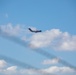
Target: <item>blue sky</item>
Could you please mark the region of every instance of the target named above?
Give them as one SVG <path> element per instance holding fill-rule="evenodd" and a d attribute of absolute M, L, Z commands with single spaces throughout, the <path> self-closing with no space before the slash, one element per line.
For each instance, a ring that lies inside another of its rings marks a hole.
<path fill-rule="evenodd" d="M 16 37 L 25 42 L 25 43 L 31 45 L 27 47 L 21 46 L 21 45 L 6 38 L 0 37 L 0 54 L 16 59 L 22 62 L 25 62 L 41 69 L 47 69 L 49 72 L 49 67 L 51 68 L 50 72 L 54 67 L 55 69 L 55 65 L 60 71 L 59 65 L 61 68 L 65 66 L 64 64 L 62 65 L 60 65 L 59 60 L 57 60 L 53 59 L 53 60 L 46 57 L 38 53 L 34 52 L 32 48 L 29 48 L 33 45 L 38 48 L 48 52 L 49 53 L 56 55 L 58 57 L 63 59 L 73 65 L 76 66 L 76 59 L 75 61 L 76 53 L 76 1 L 74 0 L 15 0 L 9 1 L 11 0 L 4 1 L 6 0 L 0 0 L 0 25 L 1 31 L 8 33 L 8 34 L 10 38 L 10 34 L 15 37 Z M 42 33 L 36 33 L 38 34 L 32 33 L 28 30 L 28 27 L 30 27 L 33 29 L 41 29 L 42 31 Z M 66 75 L 63 73 L 61 73 L 61 75 Z M 71 75 L 75 75 L 73 72 Z M 56 61 L 52 63 L 51 63 L 52 61 Z M 50 64 L 48 63 L 50 60 Z M 7 75 L 6 73 L 3 75 Z M 4 28 L 4 29 L 2 28 L 3 26 Z M 12 63 L 10 62 L 9 62 L 10 64 Z M 13 64 L 14 65 L 16 66 L 17 65 Z M 1 73 L 3 74 L 2 71 Z M 3 62 L 2 60 L 1 62 Z M 13 75 L 12 73 L 11 75 Z"/>

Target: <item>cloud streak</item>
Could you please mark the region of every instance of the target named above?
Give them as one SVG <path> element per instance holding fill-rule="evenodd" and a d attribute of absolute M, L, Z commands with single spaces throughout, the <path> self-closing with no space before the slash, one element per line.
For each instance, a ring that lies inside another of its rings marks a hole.
<path fill-rule="evenodd" d="M 4 64 L 4 68 L 0 67 L 2 68 L 0 68 L 0 73 L 4 75 L 26 75 L 24 74 L 31 75 L 43 75 L 41 74 L 46 75 L 58 75 L 56 74 L 60 75 L 64 75 L 67 74 L 67 75 L 75 73 L 75 70 L 70 68 L 71 67 L 67 67 L 63 66 L 65 67 L 52 66 L 48 68 L 42 69 L 28 68 L 24 69 L 20 68 L 17 66 L 9 66 L 9 64 L 4 60 L 0 60 L 1 63 L 3 64 Z M 7 67 L 5 67 L 6 64 Z M 16 64 L 15 63 L 15 65 L 16 65 Z M 1 66 L 1 64 L 0 65 Z"/>

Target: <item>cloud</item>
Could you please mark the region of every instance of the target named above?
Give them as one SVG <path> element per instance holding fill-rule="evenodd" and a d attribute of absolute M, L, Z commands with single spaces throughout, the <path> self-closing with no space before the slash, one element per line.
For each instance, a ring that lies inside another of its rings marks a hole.
<path fill-rule="evenodd" d="M 3 70 L 5 75 L 12 75 L 17 74 L 18 70 L 17 72 L 17 66 L 9 66 L 11 67 L 7 67 L 7 68 Z"/>
<path fill-rule="evenodd" d="M 4 60 L 0 60 L 0 68 L 4 68 L 7 64 Z"/>
<path fill-rule="evenodd" d="M 62 33 L 58 42 L 57 43 L 59 44 L 55 44 L 54 49 L 63 50 L 76 50 L 76 35 L 71 35 L 67 32 L 63 32 L 65 33 Z"/>
<path fill-rule="evenodd" d="M 53 30 L 48 30 L 44 32 L 36 34 L 33 35 L 30 40 L 30 46 L 33 47 L 39 48 L 40 47 L 45 47 L 50 46 L 50 45 L 53 41 L 54 39 L 58 37 L 61 33 L 59 30 L 60 29 L 51 29 Z"/>
<path fill-rule="evenodd" d="M 20 68 L 17 66 L 9 66 L 7 62 L 4 60 L 0 60 L 0 62 L 2 65 L 2 67 L 0 67 L 0 74 L 5 75 L 27 75 L 25 74 L 30 75 L 42 75 L 42 72 L 44 74 L 45 72 L 45 75 L 50 74 L 56 74 L 60 75 L 63 74 L 63 75 L 67 74 L 67 75 L 71 74 L 75 73 L 75 70 L 69 67 L 65 67 L 64 65 L 64 67 L 52 66 L 48 68 L 42 69 L 38 69 L 30 68 L 32 69 L 28 68 L 30 69 L 24 69 Z M 5 66 L 6 64 L 6 68 Z M 3 67 L 4 67 L 4 68 L 3 69 Z M 76 74 L 74 74 L 74 75 L 75 75 Z"/>
<path fill-rule="evenodd" d="M 37 72 L 37 70 L 33 69 L 23 69 L 19 71 L 24 75 L 26 74 L 31 75 L 37 75 L 37 73 L 39 74 L 38 75 L 40 74 Z"/>
<path fill-rule="evenodd" d="M 33 75 L 38 75 L 36 74 L 40 75 L 44 74 L 42 75 L 46 74 L 45 75 L 49 74 L 50 75 L 50 74 L 54 75 L 58 74 L 59 75 L 63 75 L 68 74 L 66 75 L 73 74 L 75 75 L 75 70 L 69 67 L 61 67 L 55 66 L 51 66 L 51 67 L 44 69 L 34 70 L 36 69 L 24 69 L 19 71 L 24 75 L 24 74 Z M 43 74 L 38 73 L 41 72 Z"/>
<path fill-rule="evenodd" d="M 59 60 L 58 58 L 53 58 L 55 59 L 51 59 L 45 60 L 41 63 L 45 65 L 50 64 L 56 64 L 60 61 Z"/>
<path fill-rule="evenodd" d="M 26 75 L 27 74 L 27 75 L 39 75 L 39 73 L 38 73 L 39 71 L 33 68 L 30 68 L 28 69 L 26 68 L 26 69 L 19 68 L 18 66 L 9 66 L 9 64 L 5 60 L 0 60 L 0 73 L 1 75 Z M 5 67 L 6 66 L 6 67 Z M 40 72 L 41 73 L 41 72 Z M 41 75 L 41 74 L 40 75 Z"/>
<path fill-rule="evenodd" d="M 30 40 L 30 47 L 33 48 L 44 48 L 42 47 L 46 48 L 44 47 L 49 47 L 55 50 L 69 50 L 67 51 L 71 50 L 69 51 L 76 50 L 76 35 L 72 35 L 67 32 L 63 32 L 58 29 L 50 29 L 52 30 L 48 30 L 44 32 L 36 34 L 33 35 Z"/>
<path fill-rule="evenodd" d="M 0 32 L 3 34 L 5 34 L 9 36 L 15 36 L 21 38 L 22 38 L 23 41 L 25 36 L 28 32 L 27 31 L 27 30 L 24 25 L 21 26 L 20 24 L 14 25 L 13 25 L 10 23 L 9 23 L 5 25 L 0 25 Z"/>
<path fill-rule="evenodd" d="M 10 65 L 4 60 L 0 60 L 0 74 L 3 75 L 15 75 L 13 74 L 17 73 L 17 66 L 9 66 L 11 67 L 7 66 Z"/>
<path fill-rule="evenodd" d="M 70 74 L 71 73 L 75 73 L 75 70 L 69 67 L 63 67 L 53 66 L 46 69 L 42 69 L 47 73 L 53 73 L 55 74 L 60 73 L 58 74 L 62 73 L 61 74 L 67 73 Z"/>
<path fill-rule="evenodd" d="M 72 51 L 76 50 L 76 35 L 71 35 L 71 34 L 67 32 L 63 32 L 59 29 L 53 29 L 44 31 L 44 32 L 33 34 L 28 33 L 27 29 L 23 26 L 19 25 L 13 25 L 10 23 L 6 24 L 8 25 L 0 25 L 0 28 L 1 32 L 5 33 L 11 36 L 16 36 L 22 40 L 25 41 L 27 41 L 29 45 L 29 47 L 34 48 L 46 48 L 46 47 L 50 48 L 54 50 L 59 50 Z M 31 28 L 35 29 L 37 28 L 33 27 Z"/>
<path fill-rule="evenodd" d="M 17 66 L 10 66 L 12 67 L 8 67 L 7 70 L 10 71 L 15 71 L 17 68 Z"/>
<path fill-rule="evenodd" d="M 14 35 L 12 36 L 17 35 L 21 32 L 21 29 L 19 25 L 14 26 L 10 23 L 6 25 L 1 25 L 0 28 L 3 33 L 7 33 L 9 35 Z"/>

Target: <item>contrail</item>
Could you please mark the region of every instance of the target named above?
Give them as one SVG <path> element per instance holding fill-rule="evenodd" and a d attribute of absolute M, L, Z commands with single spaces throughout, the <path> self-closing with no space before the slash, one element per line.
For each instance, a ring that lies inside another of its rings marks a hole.
<path fill-rule="evenodd" d="M 58 58 L 59 59 L 59 63 L 63 64 L 64 65 L 74 69 L 76 72 L 76 67 L 72 65 L 66 61 L 52 54 L 45 51 L 41 49 L 37 49 L 39 50 L 33 50 L 36 52 L 44 56 L 45 56 L 50 59 L 53 58 Z"/>
<path fill-rule="evenodd" d="M 0 55 L 0 59 L 4 59 L 6 62 L 14 64 L 23 68 L 27 69 L 31 69 L 37 73 L 41 75 L 54 75 L 56 74 L 46 73 L 46 72 L 41 70 L 38 68 L 32 66 L 26 63 L 18 61 L 18 60 L 5 56 L 4 55 Z"/>
<path fill-rule="evenodd" d="M 50 59 L 53 58 L 58 58 L 59 59 L 59 63 L 63 64 L 64 65 L 74 69 L 75 71 L 76 69 L 76 67 L 65 61 L 66 60 L 61 59 L 54 55 L 45 51 L 42 49 L 34 49 L 36 50 L 31 49 L 34 51 Z M 1 37 L 5 38 L 12 41 L 25 47 L 29 48 L 29 46 L 26 42 L 22 40 L 17 37 L 8 35 L 7 33 L 0 32 Z"/>

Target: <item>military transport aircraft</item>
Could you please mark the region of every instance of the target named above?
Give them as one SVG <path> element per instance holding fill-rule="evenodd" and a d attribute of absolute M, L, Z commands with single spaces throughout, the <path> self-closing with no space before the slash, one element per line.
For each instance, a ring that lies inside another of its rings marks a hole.
<path fill-rule="evenodd" d="M 42 32 L 41 30 L 33 30 L 30 28 L 28 28 L 30 31 L 35 33 Z"/>

